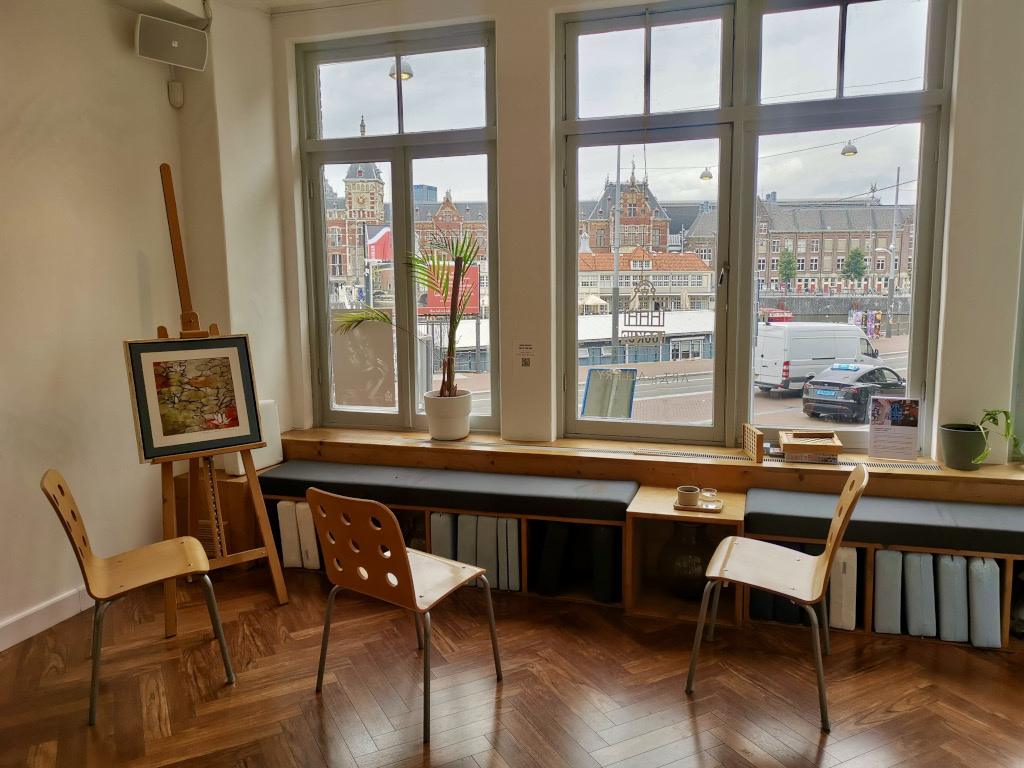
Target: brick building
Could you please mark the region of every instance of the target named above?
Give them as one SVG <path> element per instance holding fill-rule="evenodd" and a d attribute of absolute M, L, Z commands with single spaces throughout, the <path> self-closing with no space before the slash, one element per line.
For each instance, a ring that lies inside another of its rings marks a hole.
<path fill-rule="evenodd" d="M 882 204 L 876 196 L 864 201 L 836 200 L 777 200 L 774 192 L 757 201 L 754 269 L 762 289 L 779 290 L 781 283 L 779 268 L 782 252 L 790 250 L 796 259 L 797 275 L 790 289 L 804 292 L 871 291 L 887 294 L 889 281 L 889 256 L 874 249 L 890 247 L 894 211 L 892 205 Z M 895 290 L 902 293 L 909 291 L 913 266 L 915 211 L 913 204 L 899 206 L 895 247 Z M 717 254 L 717 210 L 699 213 L 685 236 L 685 247 L 712 265 Z M 861 280 L 845 280 L 841 274 L 845 259 L 856 248 L 864 254 L 867 272 Z"/>
<path fill-rule="evenodd" d="M 656 252 L 667 250 L 669 245 L 670 217 L 649 188 L 647 180 L 637 181 L 634 169 L 629 179 L 619 184 L 621 211 L 619 223 L 620 247 L 642 246 Z M 587 234 L 590 247 L 594 253 L 611 253 L 614 246 L 614 230 L 613 213 L 616 188 L 615 183 L 606 179 L 602 194 L 597 200 L 580 202 L 579 217 L 581 230 Z"/>

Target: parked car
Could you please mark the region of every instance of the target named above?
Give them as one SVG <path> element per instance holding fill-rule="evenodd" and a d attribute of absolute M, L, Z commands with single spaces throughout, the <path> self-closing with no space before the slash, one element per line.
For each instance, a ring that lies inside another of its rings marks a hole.
<path fill-rule="evenodd" d="M 828 417 L 834 419 L 848 419 L 855 422 L 867 422 L 871 397 L 876 396 L 902 397 L 906 395 L 906 379 L 890 368 L 884 366 L 837 363 L 826 369 L 804 384 L 803 391 L 803 413 L 813 417 Z"/>
<path fill-rule="evenodd" d="M 878 354 L 859 327 L 844 323 L 785 322 L 777 324 L 758 322 L 753 371 L 754 385 L 766 393 L 784 390 L 800 391 L 806 381 L 833 363 L 876 365 Z"/>

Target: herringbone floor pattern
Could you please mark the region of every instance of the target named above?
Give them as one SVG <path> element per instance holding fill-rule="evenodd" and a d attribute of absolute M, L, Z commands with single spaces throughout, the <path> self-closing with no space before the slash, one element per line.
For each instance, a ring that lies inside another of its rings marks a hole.
<path fill-rule="evenodd" d="M 352 596 L 339 596 L 323 694 L 313 692 L 327 586 L 317 573 L 287 572 L 291 604 L 275 605 L 263 570 L 213 576 L 238 679 L 234 686 L 223 685 L 223 672 L 198 585 L 181 585 L 180 635 L 164 640 L 159 588 L 119 602 L 108 611 L 97 726 L 87 727 L 91 613 L 82 613 L 0 655 L 0 764 L 40 766 L 351 766 L 447 766 L 454 768 L 485 766 L 860 766 L 1024 766 L 1024 691 L 1020 656 L 899 639 L 833 633 L 833 655 L 825 660 L 834 731 L 826 736 L 820 730 L 807 629 L 761 625 L 722 629 L 715 643 L 704 646 L 694 697 L 682 693 L 694 626 L 625 618 L 619 610 L 496 594 L 496 612 L 506 677 L 499 685 L 494 678 L 482 594 L 466 588 L 435 611 L 432 744 L 421 745 L 421 667 L 411 615 L 383 604 Z"/>

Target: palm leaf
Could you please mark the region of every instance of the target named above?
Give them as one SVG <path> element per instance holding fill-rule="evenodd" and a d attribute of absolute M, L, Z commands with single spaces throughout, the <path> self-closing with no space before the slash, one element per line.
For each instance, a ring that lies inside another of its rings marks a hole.
<path fill-rule="evenodd" d="M 354 330 L 365 322 L 382 322 L 389 325 L 393 323 L 391 315 L 365 304 L 357 309 L 347 311 L 334 318 L 334 326 L 331 332 L 343 334 Z"/>

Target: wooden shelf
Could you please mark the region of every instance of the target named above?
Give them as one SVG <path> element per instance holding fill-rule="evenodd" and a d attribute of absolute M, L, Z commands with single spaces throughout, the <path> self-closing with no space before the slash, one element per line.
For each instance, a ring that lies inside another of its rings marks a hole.
<path fill-rule="evenodd" d="M 570 586 L 553 595 L 547 595 L 532 591 L 526 593 L 529 597 L 534 597 L 589 604 L 621 609 L 623 608 L 623 602 L 603 602 L 595 600 L 592 596 L 592 590 L 589 586 L 582 584 Z"/>
<path fill-rule="evenodd" d="M 645 585 L 629 612 L 629 616 L 635 616 L 697 622 L 701 600 L 685 600 L 672 595 L 668 590 L 655 585 Z M 722 591 L 715 625 L 735 626 L 735 588 L 731 587 Z"/>

